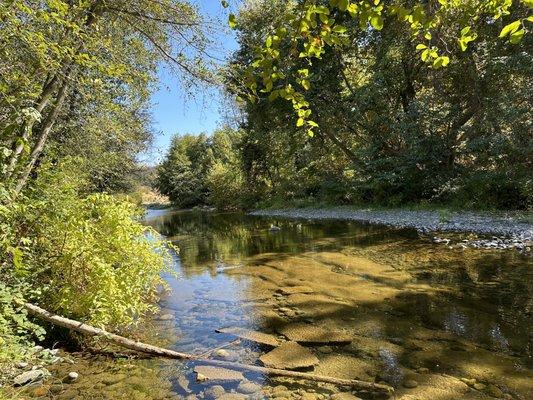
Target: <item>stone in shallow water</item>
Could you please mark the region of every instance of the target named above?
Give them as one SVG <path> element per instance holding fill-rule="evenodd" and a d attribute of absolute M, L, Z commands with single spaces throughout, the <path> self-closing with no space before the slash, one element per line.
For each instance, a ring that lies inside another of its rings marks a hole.
<path fill-rule="evenodd" d="M 215 330 L 220 333 L 224 333 L 233 335 L 237 337 L 258 343 L 268 345 L 274 347 L 278 347 L 279 343 L 278 339 L 272 335 L 256 331 L 241 328 L 234 327 L 224 328 Z"/>
<path fill-rule="evenodd" d="M 33 370 L 25 372 L 19 375 L 14 378 L 14 385 L 17 386 L 22 386 L 32 382 L 38 381 L 44 377 L 44 371 L 39 369 L 35 369 L 37 370 Z"/>
<path fill-rule="evenodd" d="M 357 397 L 354 395 L 353 394 L 344 392 L 345 393 L 340 393 L 334 394 L 331 396 L 331 400 L 362 400 L 358 397 Z"/>
<path fill-rule="evenodd" d="M 249 381 L 242 381 L 238 386 L 236 390 L 241 393 L 246 394 L 252 394 L 257 392 L 261 390 L 261 386 Z"/>
<path fill-rule="evenodd" d="M 280 288 L 280 292 L 283 294 L 288 295 L 292 294 L 301 293 L 305 294 L 314 292 L 314 291 L 311 287 L 305 286 L 286 286 L 288 287 L 284 287 Z"/>
<path fill-rule="evenodd" d="M 216 399 L 219 400 L 246 400 L 247 398 L 248 397 L 242 394 L 230 393 L 226 393 Z"/>
<path fill-rule="evenodd" d="M 244 377 L 241 372 L 233 370 L 218 367 L 208 366 L 194 366 L 194 372 L 198 375 L 200 375 L 204 377 L 208 380 L 226 382 L 230 382 L 243 381 Z"/>
<path fill-rule="evenodd" d="M 295 323 L 284 326 L 278 331 L 290 340 L 302 343 L 331 344 L 349 344 L 353 339 L 345 333 L 326 329 L 326 328 L 309 324 L 299 323 Z"/>
<path fill-rule="evenodd" d="M 295 369 L 312 367 L 318 364 L 319 362 L 318 358 L 308 349 L 295 342 L 285 342 L 273 350 L 259 358 L 262 363 L 268 367 L 284 369 Z"/>
<path fill-rule="evenodd" d="M 206 389 L 204 392 L 204 395 L 206 399 L 213 400 L 218 399 L 226 393 L 224 387 L 223 387 L 219 385 L 215 385 Z"/>

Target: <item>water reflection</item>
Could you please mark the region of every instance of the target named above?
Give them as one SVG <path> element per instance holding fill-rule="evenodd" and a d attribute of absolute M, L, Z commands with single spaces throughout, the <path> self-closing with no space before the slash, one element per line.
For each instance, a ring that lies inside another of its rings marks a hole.
<path fill-rule="evenodd" d="M 230 214 L 177 212 L 150 214 L 147 222 L 179 247 L 181 252 L 175 261 L 176 276 L 167 278 L 172 291 L 161 301 L 162 313 L 154 323 L 149 340 L 178 350 L 252 364 L 269 349 L 215 330 L 225 327 L 241 327 L 266 333 L 281 339 L 291 331 L 307 337 L 324 330 L 350 336 L 349 344 L 330 342 L 304 344 L 320 360 L 314 371 L 318 374 L 385 382 L 397 387 L 397 398 L 443 400 L 509 396 L 514 399 L 533 399 L 532 344 L 533 269 L 529 257 L 513 251 L 463 250 L 438 246 L 411 230 L 400 230 L 350 222 L 295 221 Z M 217 395 L 243 399 L 282 398 L 327 399 L 340 388 L 248 375 L 248 393 L 239 382 L 223 383 Z M 152 371 L 159 370 L 159 379 L 170 384 L 165 398 L 218 398 L 212 387 L 219 382 L 197 383 L 192 364 L 166 362 L 152 365 Z M 111 387 L 101 388 L 106 398 L 118 398 Z M 372 398 L 368 393 L 358 393 L 359 397 Z"/>

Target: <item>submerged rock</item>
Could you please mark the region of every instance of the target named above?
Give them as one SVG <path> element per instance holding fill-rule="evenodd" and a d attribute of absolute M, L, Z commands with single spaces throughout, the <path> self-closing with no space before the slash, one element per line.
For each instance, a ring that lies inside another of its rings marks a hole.
<path fill-rule="evenodd" d="M 331 400 L 361 400 L 360 398 L 350 393 L 345 393 L 347 392 L 343 393 L 340 393 L 334 394 L 331 396 Z"/>
<path fill-rule="evenodd" d="M 230 334 L 234 336 L 254 342 L 274 347 L 278 347 L 279 343 L 278 339 L 272 335 L 256 331 L 235 327 L 230 327 L 226 328 L 216 329 L 217 332 L 222 333 Z"/>
<path fill-rule="evenodd" d="M 246 396 L 242 394 L 232 393 L 226 393 L 216 399 L 219 400 L 244 400 L 248 398 Z"/>
<path fill-rule="evenodd" d="M 238 386 L 236 390 L 240 393 L 247 394 L 252 394 L 257 392 L 261 390 L 261 386 L 252 382 L 248 381 L 242 381 Z"/>
<path fill-rule="evenodd" d="M 486 389 L 487 394 L 488 394 L 493 397 L 498 398 L 502 398 L 504 394 L 502 390 L 493 384 L 489 384 Z"/>
<path fill-rule="evenodd" d="M 262 363 L 268 367 L 284 369 L 290 369 L 309 368 L 318 364 L 319 362 L 318 358 L 308 349 L 295 342 L 286 342 L 268 353 L 259 358 Z"/>
<path fill-rule="evenodd" d="M 223 395 L 226 393 L 224 387 L 223 387 L 219 385 L 215 385 L 208 388 L 204 391 L 205 398 L 209 400 L 213 400 L 218 399 Z"/>
<path fill-rule="evenodd" d="M 299 293 L 304 294 L 315 292 L 314 291 L 311 287 L 307 286 L 288 286 L 286 287 L 281 287 L 279 291 L 283 294 L 287 295 Z"/>
<path fill-rule="evenodd" d="M 72 371 L 64 378 L 64 382 L 67 383 L 71 383 L 75 381 L 79 378 L 79 374 L 76 372 Z"/>
<path fill-rule="evenodd" d="M 241 372 L 224 368 L 209 366 L 195 366 L 194 371 L 197 375 L 197 380 L 201 376 L 207 380 L 226 382 L 235 382 L 244 380 L 244 377 Z"/>
<path fill-rule="evenodd" d="M 292 341 L 303 343 L 330 344 L 347 344 L 351 342 L 353 338 L 342 332 L 329 330 L 323 327 L 302 323 L 294 323 L 285 326 L 280 329 L 279 332 Z"/>
<path fill-rule="evenodd" d="M 403 386 L 406 388 L 414 388 L 418 387 L 418 382 L 416 380 L 412 379 L 408 379 L 403 382 Z"/>
<path fill-rule="evenodd" d="M 44 376 L 45 375 L 45 371 L 40 369 L 36 369 L 34 370 L 28 371 L 21 374 L 15 377 L 13 382 L 15 386 L 21 386 L 34 382 L 41 380 Z"/>

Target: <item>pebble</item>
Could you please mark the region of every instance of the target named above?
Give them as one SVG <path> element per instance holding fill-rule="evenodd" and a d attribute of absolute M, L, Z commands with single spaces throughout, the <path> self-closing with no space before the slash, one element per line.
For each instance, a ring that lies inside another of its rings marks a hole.
<path fill-rule="evenodd" d="M 331 396 L 331 400 L 361 400 L 360 398 L 350 393 L 336 393 L 338 394 L 334 394 Z"/>
<path fill-rule="evenodd" d="M 29 364 L 26 362 L 20 362 L 16 364 L 17 367 L 21 369 L 23 369 L 27 368 Z"/>
<path fill-rule="evenodd" d="M 163 321 L 167 321 L 172 320 L 174 319 L 174 315 L 170 314 L 164 314 L 160 316 L 159 316 L 158 320 Z"/>
<path fill-rule="evenodd" d="M 75 381 L 79 378 L 79 374 L 77 372 L 73 371 L 72 372 L 68 372 L 70 373 L 65 377 L 64 382 L 69 383 L 71 383 Z"/>
<path fill-rule="evenodd" d="M 220 385 L 214 385 L 204 390 L 204 394 L 207 399 L 211 400 L 215 400 L 220 397 L 226 393 L 224 387 Z"/>
<path fill-rule="evenodd" d="M 223 349 L 219 349 L 214 352 L 214 354 L 215 356 L 221 358 L 226 358 L 230 357 L 230 353 L 227 350 Z"/>
<path fill-rule="evenodd" d="M 242 381 L 238 386 L 236 390 L 240 393 L 247 394 L 252 394 L 257 392 L 261 390 L 261 386 L 249 381 Z"/>
<path fill-rule="evenodd" d="M 416 380 L 412 379 L 408 379 L 403 382 L 403 386 L 406 388 L 416 388 L 418 386 L 418 382 Z"/>
<path fill-rule="evenodd" d="M 315 400 L 319 399 L 319 396 L 317 394 L 313 393 L 305 393 L 301 395 L 301 400 Z"/>
<path fill-rule="evenodd" d="M 48 388 L 42 386 L 34 389 L 32 392 L 33 397 L 40 397 L 45 396 L 48 392 Z"/>
<path fill-rule="evenodd" d="M 460 244 L 480 248 L 514 248 L 520 251 L 530 252 L 530 244 L 533 239 L 533 225 L 512 217 L 501 218 L 498 214 L 466 212 L 453 212 L 444 222 L 437 211 L 382 210 L 354 210 L 332 209 L 289 209 L 287 210 L 261 210 L 250 213 L 252 215 L 314 220 L 321 219 L 348 220 L 392 226 L 399 228 L 413 228 L 424 234 L 437 231 L 460 232 L 471 232 L 489 235 L 497 235 L 490 239 L 484 239 L 468 241 Z M 446 245 L 450 244 L 450 239 L 434 237 L 434 241 Z"/>
<path fill-rule="evenodd" d="M 493 397 L 498 398 L 502 398 L 504 393 L 503 392 L 501 389 L 496 386 L 492 384 L 489 384 L 486 389 L 486 393 Z"/>
<path fill-rule="evenodd" d="M 477 390 L 481 390 L 480 391 L 485 389 L 486 387 L 486 385 L 482 383 L 478 382 L 477 382 L 473 384 L 473 388 Z"/>

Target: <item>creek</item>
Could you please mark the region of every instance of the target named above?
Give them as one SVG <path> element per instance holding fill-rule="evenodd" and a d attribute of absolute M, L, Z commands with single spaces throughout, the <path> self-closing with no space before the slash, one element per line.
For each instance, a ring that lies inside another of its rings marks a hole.
<path fill-rule="evenodd" d="M 170 290 L 161 300 L 161 313 L 131 334 L 149 343 L 195 354 L 210 352 L 213 357 L 252 365 L 272 349 L 253 341 L 239 340 L 229 333 L 216 333 L 219 328 L 237 327 L 268 334 L 280 341 L 288 337 L 303 344 L 312 364 L 311 372 L 337 377 L 388 383 L 396 388 L 396 398 L 407 400 L 483 399 L 490 398 L 533 399 L 532 325 L 533 272 L 530 256 L 511 250 L 452 249 L 439 245 L 409 229 L 403 230 L 353 222 L 292 220 L 225 213 L 149 211 L 145 221 L 180 248 L 173 265 L 176 274 L 167 277 Z M 194 363 L 140 358 L 124 353 L 114 357 L 103 355 L 72 355 L 73 364 L 63 363 L 51 368 L 54 378 L 35 397 L 47 398 L 134 399 L 289 399 L 351 399 L 347 389 L 329 385 L 245 373 L 245 381 L 226 380 L 197 382 Z M 60 377 L 73 370 L 79 372 L 80 378 L 72 384 L 61 384 Z M 296 354 L 290 352 L 271 362 L 285 362 Z M 371 393 L 357 393 L 358 398 L 373 398 Z M 350 338 L 348 342 L 336 342 L 337 335 Z"/>

